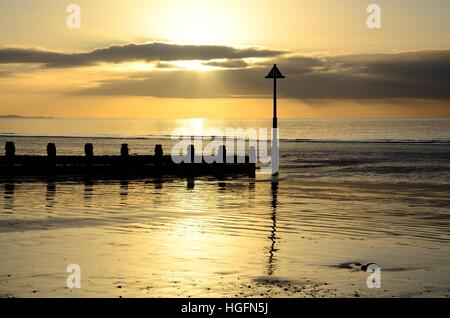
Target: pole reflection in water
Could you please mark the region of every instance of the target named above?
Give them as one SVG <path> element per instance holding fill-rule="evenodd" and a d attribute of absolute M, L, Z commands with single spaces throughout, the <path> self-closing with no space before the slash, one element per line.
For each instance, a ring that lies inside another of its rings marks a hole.
<path fill-rule="evenodd" d="M 271 194 L 272 198 L 271 205 L 271 218 L 272 222 L 271 233 L 269 237 L 271 241 L 271 245 L 269 250 L 268 267 L 268 275 L 271 276 L 276 268 L 275 260 L 276 261 L 275 253 L 277 250 L 275 246 L 277 237 L 276 234 L 277 211 L 278 199 L 278 195 L 279 183 L 277 179 L 273 178 L 271 184 Z"/>

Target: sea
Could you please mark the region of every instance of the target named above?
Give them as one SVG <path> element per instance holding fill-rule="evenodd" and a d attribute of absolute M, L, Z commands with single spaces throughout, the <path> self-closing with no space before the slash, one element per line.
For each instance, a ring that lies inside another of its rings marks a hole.
<path fill-rule="evenodd" d="M 110 180 L 21 178 L 0 180 L 0 289 L 0 297 L 449 297 L 450 291 L 450 119 L 279 119 L 280 170 L 276 177 L 257 171 L 256 177 L 240 176 L 222 178 L 202 177 L 189 180 L 174 177 Z M 181 129 L 189 136 L 206 136 L 213 128 L 225 133 L 229 129 L 270 129 L 272 120 L 223 120 L 196 118 L 176 119 L 105 119 L 3 118 L 0 122 L 0 142 L 14 141 L 17 155 L 45 155 L 48 142 L 56 143 L 57 155 L 84 154 L 84 143 L 93 143 L 95 155 L 118 155 L 122 143 L 127 143 L 131 154 L 153 154 L 155 144 L 161 144 L 167 154 L 176 141 L 172 136 Z M 71 288 L 72 270 L 74 263 L 80 270 L 80 288 Z"/>

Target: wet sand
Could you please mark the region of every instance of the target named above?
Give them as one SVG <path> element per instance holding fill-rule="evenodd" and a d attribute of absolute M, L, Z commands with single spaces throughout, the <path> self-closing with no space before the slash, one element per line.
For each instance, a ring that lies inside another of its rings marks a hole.
<path fill-rule="evenodd" d="M 88 181 L 48 182 L 26 180 L 3 184 L 4 193 L 0 200 L 3 211 L 0 221 L 0 296 L 5 297 L 446 297 L 450 294 L 448 213 L 449 199 L 446 187 L 429 188 L 425 193 L 424 186 L 344 184 L 293 180 L 288 177 L 275 179 L 259 176 L 255 179 L 232 179 L 226 180 L 196 179 L 193 186 L 185 180 Z M 381 289 L 369 289 L 366 284 L 368 274 L 360 268 L 369 262 L 381 266 Z M 81 268 L 81 289 L 66 288 L 66 267 L 70 264 L 79 264 Z"/>

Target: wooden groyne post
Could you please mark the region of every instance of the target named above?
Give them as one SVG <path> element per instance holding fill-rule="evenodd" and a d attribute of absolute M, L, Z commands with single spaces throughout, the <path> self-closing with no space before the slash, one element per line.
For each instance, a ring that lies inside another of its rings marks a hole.
<path fill-rule="evenodd" d="M 55 143 L 48 143 L 47 148 L 47 156 L 48 166 L 51 167 L 55 167 L 56 163 L 56 154 L 57 152 Z"/>
<path fill-rule="evenodd" d="M 122 159 L 125 159 L 129 157 L 129 151 L 128 144 L 122 144 L 121 147 L 121 155 Z"/>
<path fill-rule="evenodd" d="M 14 164 L 14 162 L 16 150 L 14 143 L 9 141 L 5 143 L 5 150 L 6 162 L 8 167 L 12 167 Z"/>
<path fill-rule="evenodd" d="M 164 153 L 163 154 L 163 149 L 161 144 L 156 144 L 154 150 L 154 160 L 155 164 L 159 166 L 160 165 L 163 163 Z"/>
<path fill-rule="evenodd" d="M 16 155 L 16 148 L 13 142 L 5 142 L 5 156 L 0 156 L 0 177 L 21 176 L 80 176 L 121 177 L 145 177 L 154 176 L 159 177 L 163 175 L 174 176 L 188 176 L 215 175 L 219 176 L 230 175 L 247 175 L 254 176 L 256 165 L 250 158 L 254 156 L 250 148 L 250 156 L 240 156 L 234 155 L 233 161 L 227 162 L 227 156 L 230 160 L 233 155 L 227 155 L 225 144 L 217 148 L 216 161 L 206 160 L 201 151 L 197 154 L 193 144 L 187 146 L 187 154 L 184 154 L 184 162 L 176 163 L 170 154 L 164 155 L 163 147 L 159 144 L 155 145 L 154 155 L 130 155 L 128 144 L 122 144 L 120 148 L 120 155 L 94 155 L 94 147 L 91 142 L 84 145 L 84 156 L 76 155 L 57 155 L 57 148 L 55 143 L 48 143 L 46 149 L 46 155 Z"/>
<path fill-rule="evenodd" d="M 93 147 L 92 143 L 86 143 L 84 149 L 85 152 L 86 166 L 91 167 L 93 163 L 94 154 Z"/>

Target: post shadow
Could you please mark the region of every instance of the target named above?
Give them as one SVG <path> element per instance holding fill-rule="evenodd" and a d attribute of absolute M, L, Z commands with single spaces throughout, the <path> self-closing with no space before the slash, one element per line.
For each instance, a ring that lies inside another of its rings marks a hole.
<path fill-rule="evenodd" d="M 272 224 L 270 236 L 269 236 L 271 243 L 269 250 L 268 267 L 268 275 L 271 276 L 276 268 L 276 263 L 275 265 L 276 258 L 275 254 L 277 250 L 276 247 L 276 243 L 277 237 L 276 233 L 277 229 L 276 230 L 277 222 L 277 212 L 278 198 L 279 184 L 278 180 L 274 177 L 271 183 L 271 216 Z"/>

